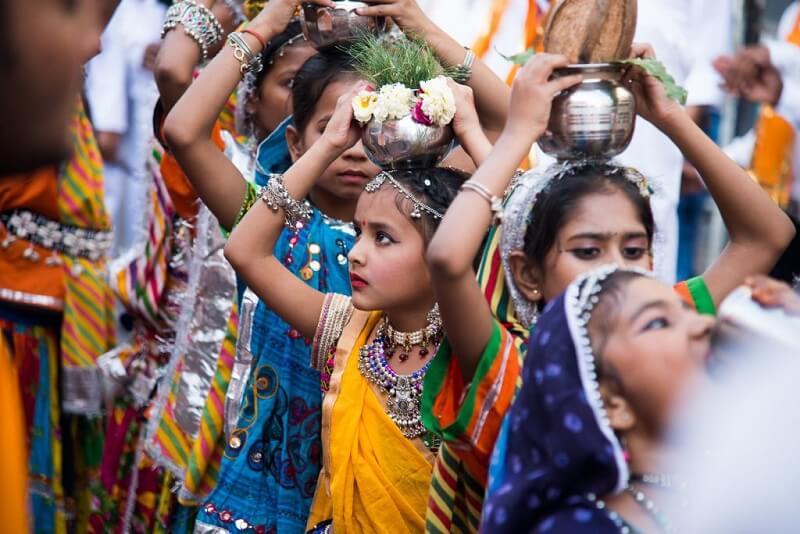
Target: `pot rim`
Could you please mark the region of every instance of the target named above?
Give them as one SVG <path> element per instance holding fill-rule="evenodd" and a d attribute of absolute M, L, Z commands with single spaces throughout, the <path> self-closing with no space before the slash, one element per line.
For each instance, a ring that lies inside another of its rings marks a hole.
<path fill-rule="evenodd" d="M 556 72 L 604 72 L 608 71 L 615 72 L 623 70 L 629 65 L 617 62 L 606 62 L 604 63 L 572 64 L 570 64 L 565 67 L 555 69 Z"/>
<path fill-rule="evenodd" d="M 312 7 L 334 9 L 345 9 L 352 10 L 364 7 L 368 7 L 370 5 L 365 2 L 357 0 L 335 0 L 336 7 L 332 8 L 325 6 L 320 6 L 316 4 L 308 2 L 304 2 L 303 5 L 305 7 Z"/>

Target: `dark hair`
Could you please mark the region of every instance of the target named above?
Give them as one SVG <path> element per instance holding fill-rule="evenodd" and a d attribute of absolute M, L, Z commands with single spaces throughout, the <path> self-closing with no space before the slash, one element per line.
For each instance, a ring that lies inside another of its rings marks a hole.
<path fill-rule="evenodd" d="M 600 284 L 601 290 L 598 296 L 599 300 L 592 310 L 590 322 L 591 326 L 593 352 L 595 360 L 598 381 L 613 384 L 618 391 L 622 390 L 623 381 L 619 372 L 612 364 L 603 358 L 603 353 L 612 332 L 619 318 L 619 307 L 625 296 L 625 290 L 632 281 L 646 276 L 636 271 L 621 269 L 612 273 Z"/>
<path fill-rule="evenodd" d="M 527 258 L 541 269 L 548 254 L 554 245 L 559 231 L 584 197 L 594 194 L 610 194 L 616 191 L 624 193 L 635 207 L 640 220 L 645 228 L 649 244 L 652 244 L 655 228 L 655 224 L 649 200 L 642 195 L 638 187 L 626 177 L 625 173 L 632 171 L 606 163 L 587 163 L 571 168 L 567 175 L 561 178 L 555 179 L 539 194 L 532 208 L 533 215 L 526 230 L 523 249 Z"/>
<path fill-rule="evenodd" d="M 444 216 L 444 214 L 458 193 L 459 189 L 464 182 L 470 178 L 469 174 L 454 168 L 434 167 L 430 168 L 396 171 L 391 172 L 392 177 L 417 199 Z M 426 243 L 432 238 L 441 220 L 428 214 L 424 214 L 421 218 L 417 220 Z M 398 209 L 405 213 L 410 213 L 412 205 L 402 194 L 398 193 L 397 198 Z"/>
<path fill-rule="evenodd" d="M 340 80 L 356 76 L 353 60 L 346 52 L 335 49 L 320 52 L 309 58 L 296 74 L 292 91 L 294 125 L 301 134 L 306 130 L 322 94 L 329 85 Z"/>
<path fill-rule="evenodd" d="M 255 83 L 255 87 L 260 87 L 266 75 L 270 71 L 275 59 L 275 55 L 280 54 L 289 42 L 302 34 L 302 28 L 299 20 L 292 20 L 281 33 L 269 41 L 261 53 L 262 70 L 256 74 Z M 305 43 L 305 40 L 296 40 L 292 43 Z"/>

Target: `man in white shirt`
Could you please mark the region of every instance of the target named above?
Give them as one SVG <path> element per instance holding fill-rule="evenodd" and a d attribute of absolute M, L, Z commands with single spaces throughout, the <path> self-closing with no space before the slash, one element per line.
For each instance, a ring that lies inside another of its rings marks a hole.
<path fill-rule="evenodd" d="M 102 38 L 103 52 L 90 62 L 88 69 L 87 96 L 93 123 L 105 162 L 106 190 L 106 202 L 113 219 L 115 236 L 114 255 L 122 253 L 133 244 L 138 235 L 145 203 L 148 182 L 145 167 L 149 140 L 152 135 L 152 114 L 158 95 L 153 75 L 153 61 L 159 45 L 161 27 L 168 3 L 157 0 L 122 0 Z"/>
<path fill-rule="evenodd" d="M 777 113 L 795 126 L 795 138 L 793 156 L 793 171 L 794 177 L 792 197 L 795 202 L 800 202 L 800 48 L 796 45 L 785 41 L 800 20 L 800 1 L 794 1 L 783 13 L 778 28 L 777 40 L 765 40 L 763 44 L 748 47 L 731 56 L 722 56 L 715 61 L 715 66 L 725 79 L 726 89 L 735 95 L 756 103 L 771 105 Z M 750 165 L 756 139 L 755 131 L 751 130 L 743 136 L 734 140 L 726 149 L 727 153 L 744 168 Z"/>

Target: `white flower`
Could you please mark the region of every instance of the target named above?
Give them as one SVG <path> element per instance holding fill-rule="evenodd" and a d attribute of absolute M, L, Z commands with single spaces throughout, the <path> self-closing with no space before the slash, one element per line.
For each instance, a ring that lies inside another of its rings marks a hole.
<path fill-rule="evenodd" d="M 437 126 L 444 126 L 448 124 L 453 120 L 456 110 L 455 99 L 452 91 L 448 85 L 446 78 L 439 76 L 438 78 L 421 83 L 422 95 L 422 110 L 432 121 Z"/>
<path fill-rule="evenodd" d="M 371 91 L 363 90 L 353 97 L 352 106 L 356 120 L 363 124 L 369 122 L 372 118 L 377 106 L 378 100 L 378 95 Z"/>
<path fill-rule="evenodd" d="M 378 95 L 377 104 L 373 113 L 375 120 L 381 123 L 388 120 L 399 119 L 409 115 L 414 102 L 414 92 L 410 89 L 399 83 L 385 85 L 380 88 Z"/>

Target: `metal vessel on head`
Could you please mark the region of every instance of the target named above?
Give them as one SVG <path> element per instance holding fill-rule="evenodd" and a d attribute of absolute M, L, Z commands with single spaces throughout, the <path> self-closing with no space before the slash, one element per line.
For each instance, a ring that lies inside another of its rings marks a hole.
<path fill-rule="evenodd" d="M 561 93 L 554 98 L 547 130 L 539 141 L 540 149 L 557 159 L 609 159 L 623 152 L 632 139 L 636 117 L 635 96 L 620 81 L 626 68 L 623 64 L 586 64 L 570 66 L 556 71 L 555 76 L 581 75 L 583 79 L 579 84 Z"/>
<path fill-rule="evenodd" d="M 352 41 L 365 32 L 376 34 L 383 33 L 386 29 L 386 17 L 371 17 L 358 15 L 356 9 L 368 7 L 368 3 L 352 0 L 336 1 L 336 7 L 330 7 L 307 3 L 302 4 L 300 20 L 305 37 L 316 49 L 324 49 Z"/>

